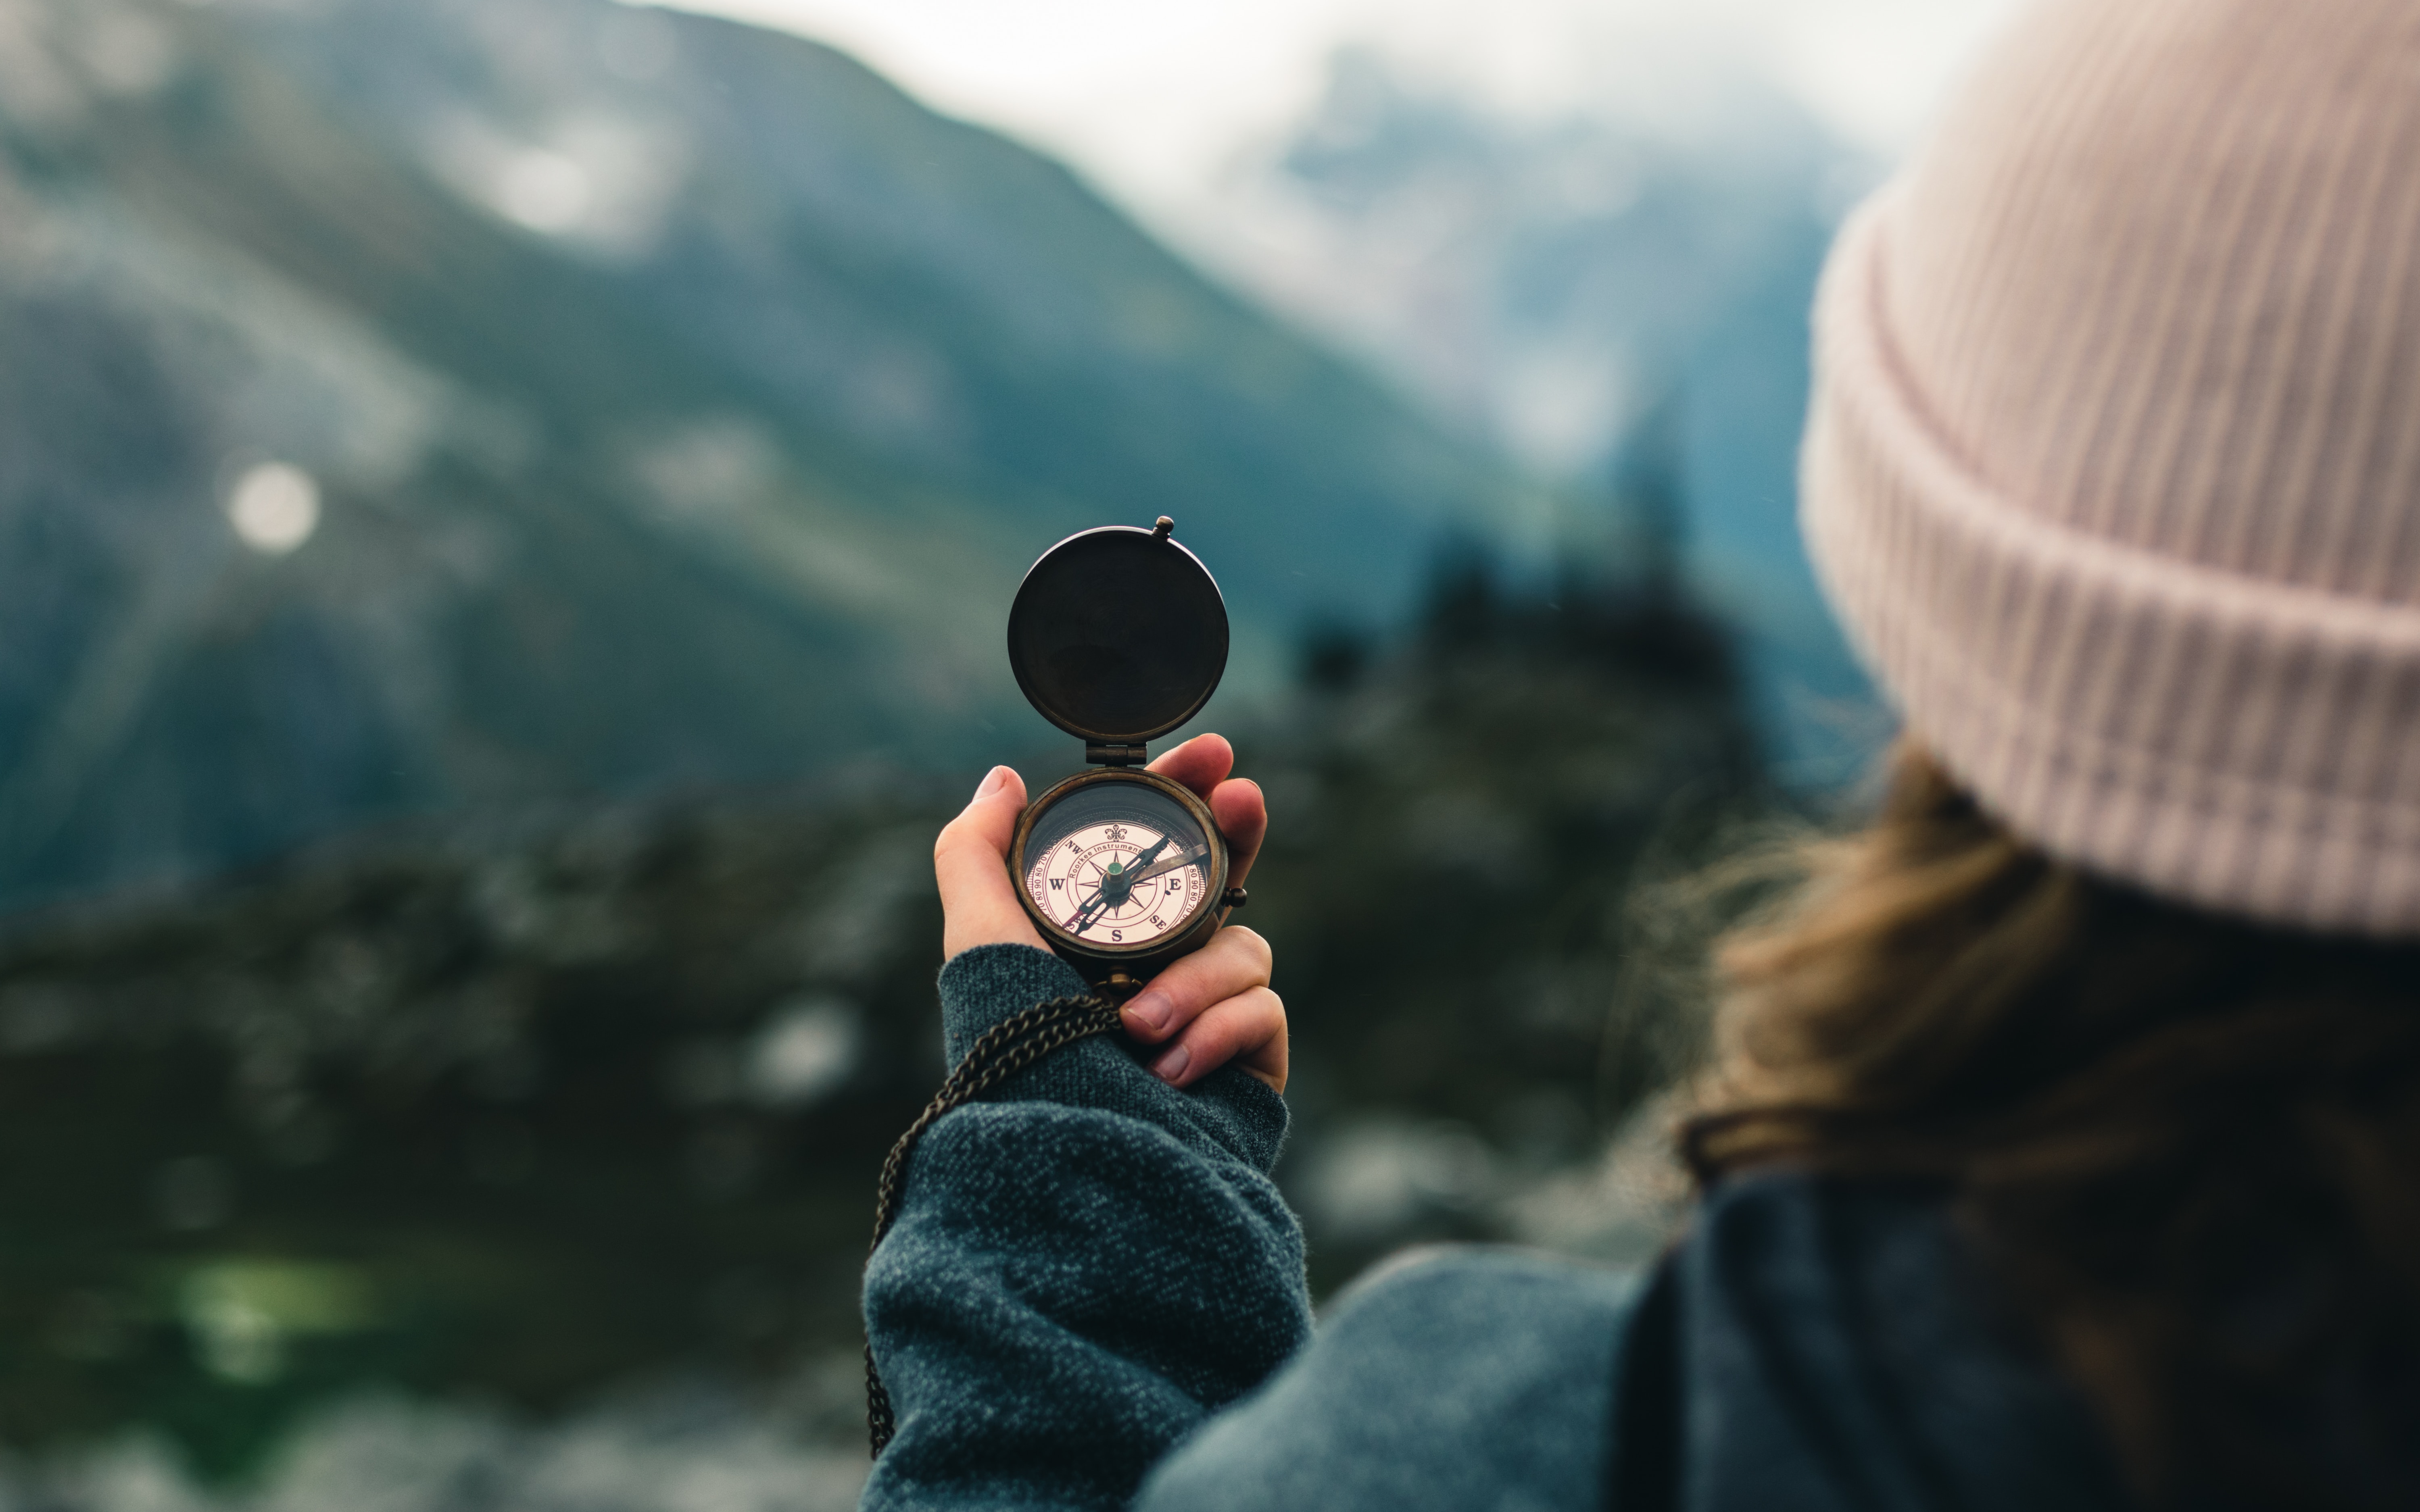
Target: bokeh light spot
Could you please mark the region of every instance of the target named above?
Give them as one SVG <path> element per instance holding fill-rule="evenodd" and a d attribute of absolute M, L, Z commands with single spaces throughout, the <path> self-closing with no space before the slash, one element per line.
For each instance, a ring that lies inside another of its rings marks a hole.
<path fill-rule="evenodd" d="M 498 208 L 510 219 L 531 230 L 550 234 L 559 234 L 579 228 L 592 199 L 589 175 L 581 164 L 559 153 L 535 148 L 516 155 L 505 166 L 498 184 Z"/>
<path fill-rule="evenodd" d="M 254 549 L 269 555 L 285 555 L 302 546 L 318 529 L 321 511 L 318 485 L 310 474 L 289 464 L 272 462 L 253 467 L 244 472 L 229 494 L 225 512 L 240 539 Z"/>

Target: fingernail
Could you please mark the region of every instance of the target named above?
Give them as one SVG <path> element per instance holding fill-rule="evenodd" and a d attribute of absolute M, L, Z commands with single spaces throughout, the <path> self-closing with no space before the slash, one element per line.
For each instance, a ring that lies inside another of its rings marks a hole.
<path fill-rule="evenodd" d="M 1154 990 L 1145 992 L 1127 1004 L 1127 1011 L 1141 1026 L 1156 1033 L 1165 1028 L 1172 1012 L 1172 1000 L 1164 993 Z"/>
<path fill-rule="evenodd" d="M 1006 781 L 1010 769 L 1003 765 L 996 765 L 991 769 L 975 793 L 974 797 L 978 801 L 999 791 Z"/>
<path fill-rule="evenodd" d="M 1159 1059 L 1153 1069 L 1155 1074 L 1172 1084 L 1181 1077 L 1189 1064 L 1190 1058 L 1189 1050 L 1179 1044 Z"/>

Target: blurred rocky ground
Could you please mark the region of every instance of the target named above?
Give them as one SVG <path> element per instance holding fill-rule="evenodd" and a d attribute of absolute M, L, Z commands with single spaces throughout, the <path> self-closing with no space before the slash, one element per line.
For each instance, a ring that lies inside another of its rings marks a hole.
<path fill-rule="evenodd" d="M 928 841 L 962 796 L 919 779 L 864 775 L 817 785 L 372 832 L 221 884 L 33 917 L 0 939 L 0 1439 L 26 1457 L 0 1474 L 0 1507 L 297 1506 L 367 1465 L 396 1509 L 641 1505 L 589 1484 L 722 1487 L 646 1502 L 700 1508 L 843 1505 L 855 1470 L 855 1290 L 877 1162 L 941 1075 L 930 977 L 939 962 Z M 1565 577 L 1517 588 L 1472 560 L 1440 572 L 1419 628 L 1393 642 L 1315 637 L 1290 701 L 1237 733 L 1245 769 L 1265 783 L 1275 825 L 1244 919 L 1272 937 L 1295 1028 L 1296 1132 L 1280 1175 L 1305 1217 L 1322 1293 L 1409 1242 L 1508 1239 L 1631 1264 L 1651 1256 L 1680 1210 L 1654 1097 L 1691 1061 L 1699 1033 L 1686 974 L 1640 969 L 1686 955 L 1634 905 L 1769 805 L 1723 634 L 1664 579 Z"/>
<path fill-rule="evenodd" d="M 853 1351 L 818 1362 L 768 1390 L 747 1394 L 682 1382 L 623 1395 L 549 1424 L 490 1404 L 433 1403 L 393 1394 L 357 1396 L 311 1419 L 285 1443 L 251 1486 L 214 1489 L 196 1487 L 174 1443 L 140 1430 L 30 1466 L 0 1467 L 0 1505 L 16 1512 L 312 1512 L 341 1504 L 374 1512 L 845 1512 L 854 1507 L 868 1467 L 862 1441 L 862 1364 Z"/>
<path fill-rule="evenodd" d="M 937 806 L 923 795 L 869 787 L 366 840 L 216 890 L 59 918 L 19 932 L 0 964 L 0 1190 L 13 1237 L 0 1250 L 0 1330 L 37 1344 L 0 1362 L 0 1413 L 17 1443 L 85 1437 L 128 1423 L 157 1424 L 213 1473 L 241 1469 L 296 1412 L 359 1383 L 487 1392 L 537 1410 L 568 1408 L 602 1383 L 690 1359 L 757 1373 L 854 1331 L 854 1281 L 875 1164 L 939 1077 L 930 983 L 939 924 L 927 863 Z"/>

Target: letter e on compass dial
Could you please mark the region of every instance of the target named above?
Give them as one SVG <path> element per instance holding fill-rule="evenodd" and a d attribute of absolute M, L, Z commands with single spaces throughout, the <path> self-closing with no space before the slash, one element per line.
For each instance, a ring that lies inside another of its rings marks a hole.
<path fill-rule="evenodd" d="M 1112 821 L 1088 825 L 1058 837 L 1040 856 L 1031 857 L 1024 884 L 1038 910 L 1057 927 L 1077 939 L 1102 946 L 1137 945 L 1162 938 L 1184 928 L 1205 901 L 1207 888 L 1201 848 L 1140 823 Z"/>

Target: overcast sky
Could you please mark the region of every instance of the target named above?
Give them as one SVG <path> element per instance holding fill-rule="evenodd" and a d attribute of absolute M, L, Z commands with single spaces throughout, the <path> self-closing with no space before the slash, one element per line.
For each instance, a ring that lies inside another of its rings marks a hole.
<path fill-rule="evenodd" d="M 1969 53 L 2009 8 L 2011 0 L 678 0 L 675 3 L 788 27 L 847 48 L 941 110 L 1004 129 L 1063 156 L 1147 216 L 1181 218 L 1220 163 L 1298 116 L 1321 87 L 1326 57 L 1341 44 L 1372 40 L 1431 77 L 1512 108 L 1557 111 L 1646 93 L 1699 70 L 1672 67 L 1675 60 L 1711 61 L 1772 79 L 1849 139 L 1888 156 L 1908 142 Z"/>

